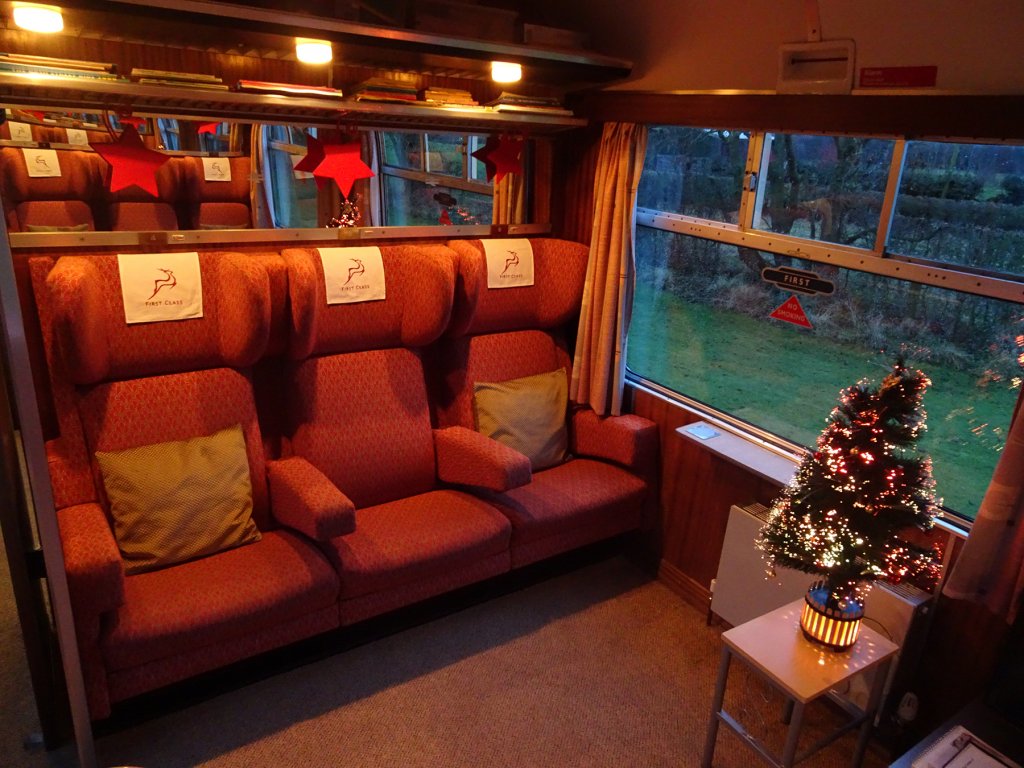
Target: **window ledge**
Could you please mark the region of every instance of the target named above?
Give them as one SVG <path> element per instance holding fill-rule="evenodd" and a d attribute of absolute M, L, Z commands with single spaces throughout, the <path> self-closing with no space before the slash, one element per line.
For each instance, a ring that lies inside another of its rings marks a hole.
<path fill-rule="evenodd" d="M 676 431 L 679 435 L 696 443 L 711 452 L 730 462 L 747 470 L 759 477 L 782 486 L 788 485 L 798 466 L 796 457 L 789 457 L 734 433 L 719 424 L 714 424 L 707 421 L 699 421 L 679 427 Z"/>

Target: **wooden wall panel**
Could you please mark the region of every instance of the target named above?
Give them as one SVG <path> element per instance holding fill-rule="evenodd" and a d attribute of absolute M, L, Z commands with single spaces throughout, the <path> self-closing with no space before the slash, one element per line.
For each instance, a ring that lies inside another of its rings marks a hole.
<path fill-rule="evenodd" d="M 662 457 L 661 516 L 660 536 L 652 544 L 658 548 L 660 559 L 659 575 L 670 586 L 688 600 L 703 608 L 710 596 L 710 585 L 717 572 L 730 506 L 757 501 L 768 505 L 782 486 L 758 478 L 747 470 L 713 454 L 694 441 L 677 434 L 677 428 L 701 420 L 700 416 L 650 392 L 634 389 L 632 399 L 634 412 L 659 424 Z"/>

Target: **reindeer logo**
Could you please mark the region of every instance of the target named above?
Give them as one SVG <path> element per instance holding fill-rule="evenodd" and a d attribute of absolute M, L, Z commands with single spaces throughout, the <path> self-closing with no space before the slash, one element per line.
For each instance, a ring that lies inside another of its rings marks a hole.
<path fill-rule="evenodd" d="M 353 258 L 349 260 L 353 262 L 357 265 L 349 268 L 348 271 L 348 278 L 344 284 L 347 285 L 351 282 L 353 278 L 364 274 L 366 270 L 362 260 Z"/>
<path fill-rule="evenodd" d="M 51 170 L 47 163 L 46 159 L 40 155 L 36 155 L 34 159 L 35 164 L 43 171 L 50 172 Z"/>
<path fill-rule="evenodd" d="M 516 267 L 520 265 L 520 260 L 517 251 L 509 250 L 506 252 L 512 255 L 505 260 L 505 266 L 501 274 L 501 275 L 505 275 L 511 267 Z"/>
<path fill-rule="evenodd" d="M 177 285 L 177 281 L 172 270 L 158 268 L 158 271 L 164 273 L 165 277 L 156 279 L 154 282 L 154 289 L 152 295 L 146 300 L 148 301 L 154 298 L 161 289 L 166 288 L 172 289 Z"/>
<path fill-rule="evenodd" d="M 213 161 L 215 162 L 210 163 L 210 174 L 217 178 L 222 178 L 226 175 L 223 166 L 217 161 Z"/>

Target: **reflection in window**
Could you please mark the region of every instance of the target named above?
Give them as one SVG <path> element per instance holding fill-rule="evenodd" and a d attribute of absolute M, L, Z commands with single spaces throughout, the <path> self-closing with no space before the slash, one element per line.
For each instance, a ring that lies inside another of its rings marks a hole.
<path fill-rule="evenodd" d="M 930 142 L 909 142 L 888 247 L 890 252 L 1024 276 L 1024 146 L 979 145 Z"/>
<path fill-rule="evenodd" d="M 770 143 L 767 177 L 759 219 L 755 218 L 755 228 L 816 240 L 868 248 L 874 247 L 882 200 L 888 176 L 893 144 L 890 140 L 849 137 L 782 134 L 766 134 L 766 143 Z"/>
<path fill-rule="evenodd" d="M 707 219 L 736 223 L 740 203 L 743 175 L 747 158 L 748 136 L 742 132 L 671 126 L 652 126 L 649 130 L 648 145 L 642 177 L 638 191 L 638 206 Z"/>
<path fill-rule="evenodd" d="M 934 382 L 924 401 L 930 418 L 922 448 L 932 453 L 937 490 L 950 509 L 974 517 L 1003 445 L 1020 386 L 1024 309 L 1020 305 L 777 255 L 641 226 L 636 233 L 637 284 L 628 348 L 628 365 L 634 372 L 798 444 L 812 446 L 841 388 L 875 371 L 881 376 L 898 352 L 923 369 Z M 792 295 L 760 279 L 765 266 L 789 266 L 814 272 L 835 284 L 834 294 L 798 297 L 814 329 L 808 329 L 769 318 L 771 313 Z"/>
<path fill-rule="evenodd" d="M 395 226 L 464 225 L 490 224 L 493 218 L 493 186 L 487 182 L 484 164 L 469 155 L 485 144 L 486 136 L 461 134 L 381 132 L 382 155 L 384 159 L 382 174 L 384 201 L 384 224 Z"/>
<path fill-rule="evenodd" d="M 294 165 L 306 155 L 306 129 L 310 135 L 316 136 L 316 128 L 303 129 L 291 126 L 266 126 L 264 133 L 268 184 L 274 227 L 291 228 L 310 228 L 318 226 L 318 190 L 312 174 L 294 171 Z"/>

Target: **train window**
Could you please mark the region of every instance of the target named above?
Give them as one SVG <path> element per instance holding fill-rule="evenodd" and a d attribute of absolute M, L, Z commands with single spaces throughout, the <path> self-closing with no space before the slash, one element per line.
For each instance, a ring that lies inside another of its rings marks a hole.
<path fill-rule="evenodd" d="M 1024 276 L 1024 146 L 981 145 L 913 141 L 908 143 L 888 250 L 905 255 Z"/>
<path fill-rule="evenodd" d="M 288 228 L 310 228 L 318 226 L 318 196 L 317 186 L 311 174 L 295 170 L 294 166 L 306 153 L 306 131 L 316 137 L 316 128 L 305 129 L 291 126 L 271 125 L 264 128 L 266 174 L 270 205 L 274 226 Z"/>
<path fill-rule="evenodd" d="M 483 165 L 470 154 L 485 143 L 486 137 L 477 135 L 388 132 L 380 132 L 383 160 L 382 175 L 384 198 L 384 224 L 395 226 L 457 225 L 491 224 L 493 212 L 493 186 L 486 182 Z"/>
<path fill-rule="evenodd" d="M 923 445 L 933 458 L 938 493 L 952 512 L 973 520 L 997 462 L 1024 378 L 1024 305 L 1006 299 L 1020 294 L 1003 288 L 1022 271 L 1022 227 L 1014 218 L 1024 211 L 1024 192 L 1017 188 L 1024 148 L 906 142 L 901 180 L 895 140 L 767 134 L 751 134 L 746 169 L 769 165 L 758 184 L 743 192 L 743 172 L 733 163 L 736 196 L 715 192 L 698 201 L 690 192 L 702 182 L 672 179 L 670 171 L 680 165 L 679 143 L 650 141 L 640 188 L 636 250 L 637 280 L 627 357 L 630 372 L 679 394 L 684 400 L 780 445 L 812 447 L 840 389 L 887 366 L 897 353 L 923 369 L 934 382 L 925 399 L 930 425 Z M 895 212 L 887 251 L 929 260 L 923 270 L 940 276 L 914 283 L 906 278 L 906 259 L 887 258 L 877 232 L 881 211 L 887 204 Z M 814 274 L 815 291 L 794 294 L 772 281 L 783 267 Z M 676 128 L 689 134 L 699 156 L 722 157 L 715 132 Z M 970 265 L 1000 275 L 966 276 L 941 262 Z M 699 170 L 711 179 L 728 173 L 709 164 Z M 680 215 L 716 219 L 725 223 L 683 220 Z"/>
<path fill-rule="evenodd" d="M 754 222 L 755 228 L 816 240 L 870 248 L 874 245 L 894 144 L 892 140 L 831 136 L 780 134 L 767 134 L 764 141 L 768 160 L 765 186 Z"/>
<path fill-rule="evenodd" d="M 638 206 L 719 221 L 736 221 L 741 197 L 742 179 L 747 158 L 748 134 L 735 131 L 667 126 L 652 126 L 649 131 L 647 154 L 638 193 Z"/>

